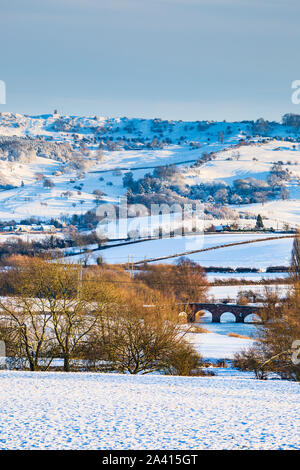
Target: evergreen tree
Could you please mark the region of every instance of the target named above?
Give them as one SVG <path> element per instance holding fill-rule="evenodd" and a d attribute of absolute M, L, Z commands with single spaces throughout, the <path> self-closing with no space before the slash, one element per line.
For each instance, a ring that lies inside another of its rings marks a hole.
<path fill-rule="evenodd" d="M 255 228 L 259 230 L 260 230 L 264 229 L 264 225 L 263 223 L 262 216 L 259 214 L 258 214 L 256 222 L 256 224 Z"/>

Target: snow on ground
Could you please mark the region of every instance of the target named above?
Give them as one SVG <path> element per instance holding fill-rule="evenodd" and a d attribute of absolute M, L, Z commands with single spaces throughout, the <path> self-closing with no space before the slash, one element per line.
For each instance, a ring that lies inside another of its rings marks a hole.
<path fill-rule="evenodd" d="M 7 220 L 13 216 L 16 220 L 31 215 L 45 217 L 59 217 L 86 212 L 96 206 L 92 190 L 99 189 L 105 193 L 104 201 L 115 202 L 126 192 L 121 182 L 125 171 L 134 171 L 134 178 L 140 178 L 158 165 L 177 164 L 183 169 L 186 183 L 190 185 L 198 184 L 204 181 L 223 180 L 230 184 L 236 179 L 251 177 L 265 180 L 274 162 L 280 161 L 292 172 L 292 178 L 287 184 L 291 194 L 291 201 L 271 201 L 264 205 L 256 204 L 233 207 L 238 210 L 267 215 L 271 220 L 266 222 L 266 227 L 271 224 L 275 227 L 287 221 L 293 224 L 300 223 L 300 189 L 299 184 L 300 170 L 298 166 L 300 144 L 275 139 L 262 143 L 263 138 L 256 137 L 252 138 L 252 144 L 238 147 L 239 159 L 235 158 L 236 152 L 235 145 L 253 133 L 252 124 L 243 122 L 229 123 L 204 123 L 118 118 L 61 116 L 53 114 L 38 116 L 28 116 L 10 113 L 0 113 L 0 136 L 39 137 L 56 142 L 68 142 L 78 149 L 81 139 L 87 139 L 90 152 L 87 162 L 89 166 L 79 181 L 75 172 L 70 171 L 66 174 L 59 174 L 63 168 L 60 162 L 40 157 L 30 163 L 19 161 L 0 161 L 0 173 L 2 178 L 18 188 L 0 192 L 0 217 Z M 125 137 L 130 148 L 126 150 L 105 151 L 102 163 L 97 163 L 93 158 L 98 145 L 95 135 L 99 138 L 101 130 L 105 130 L 105 135 L 117 142 Z M 297 137 L 293 130 L 279 124 L 273 124 L 269 136 Z M 168 144 L 163 149 L 139 148 L 141 142 L 151 142 L 154 137 L 163 140 L 168 138 Z M 218 152 L 215 160 L 210 161 L 198 168 L 190 168 L 190 165 L 202 156 L 204 152 Z M 35 172 L 41 172 L 55 183 L 55 187 L 49 189 L 43 188 L 41 183 L 35 181 Z M 220 142 L 219 133 L 224 131 L 224 142 Z M 135 150 L 133 143 L 137 140 L 141 141 Z M 82 188 L 77 191 L 75 186 L 82 182 Z M 190 146 L 193 141 L 197 143 L 196 148 Z M 72 192 L 72 195 L 62 196 L 65 192 Z M 253 224 L 252 220 L 238 222 Z M 116 168 L 123 169 L 116 174 Z M 75 182 L 71 184 L 70 179 L 75 178 Z"/>
<path fill-rule="evenodd" d="M 281 224 L 287 223 L 294 227 L 295 226 L 300 227 L 300 199 L 296 199 L 296 197 L 300 198 L 300 190 L 291 192 L 291 198 L 288 200 L 276 200 L 267 202 L 263 204 L 255 204 L 243 205 L 239 206 L 239 210 L 244 210 L 256 215 L 260 214 L 270 219 L 271 221 L 271 225 L 276 229 L 276 224 L 280 226 L 280 222 Z M 266 225 L 270 225 L 266 223 Z"/>
<path fill-rule="evenodd" d="M 275 380 L 271 381 L 218 377 L 203 377 L 131 376 L 78 373 L 55 373 L 0 372 L 0 449 L 227 449 L 300 449 L 299 419 L 300 413 L 299 384 Z"/>
<path fill-rule="evenodd" d="M 207 273 L 207 277 L 210 282 L 217 280 L 222 280 L 227 281 L 241 279 L 248 281 L 256 281 L 258 282 L 262 280 L 266 280 L 281 279 L 283 284 L 286 278 L 289 277 L 289 273 L 285 272 L 277 272 L 269 273 L 265 272 L 251 273 L 227 273 L 218 272 L 214 273 Z M 251 285 L 245 285 L 245 289 L 251 289 Z"/>
<path fill-rule="evenodd" d="M 289 266 L 290 264 L 292 246 L 293 242 L 293 238 L 286 238 L 288 239 L 271 240 L 263 242 L 231 247 L 202 253 L 193 254 L 190 259 L 204 266 L 220 266 L 236 268 L 237 267 L 254 267 L 264 269 L 270 266 Z"/>
<path fill-rule="evenodd" d="M 224 330 L 222 335 L 216 327 L 215 332 L 211 328 L 212 324 L 204 324 L 198 325 L 212 331 L 209 333 L 187 333 L 186 336 L 188 340 L 203 357 L 204 359 L 209 360 L 213 359 L 214 360 L 233 359 L 235 354 L 249 347 L 253 344 L 253 340 L 244 338 L 232 337 L 228 336 L 229 333 L 242 334 L 246 336 L 246 333 L 237 333 L 236 324 L 227 324 L 228 327 L 226 335 L 225 333 L 226 329 Z M 251 331 L 245 328 L 244 331 Z"/>
<path fill-rule="evenodd" d="M 59 169 L 58 163 L 46 158 L 38 158 L 43 162 L 37 162 L 25 165 L 21 165 L 19 176 L 14 173 L 14 184 L 19 185 L 18 187 L 10 190 L 0 191 L 0 218 L 5 219 L 12 219 L 19 220 L 24 217 L 29 217 L 33 216 L 45 218 L 56 217 L 63 217 L 75 214 L 81 214 L 95 207 L 95 197 L 92 192 L 96 189 L 101 189 L 106 195 L 104 199 L 108 202 L 113 201 L 124 192 L 121 182 L 121 177 L 110 175 L 109 181 L 99 181 L 99 175 L 87 173 L 79 180 L 74 171 L 64 175 L 57 175 L 53 174 Z M 35 177 L 36 173 L 41 173 L 56 185 L 52 188 L 45 188 L 42 181 L 36 181 Z M 23 173 L 24 167 L 27 167 L 26 171 Z M 23 180 L 24 186 L 20 185 Z M 14 169 L 19 165 L 16 163 Z M 105 183 L 109 182 L 111 186 Z"/>
<path fill-rule="evenodd" d="M 238 206 L 232 206 L 232 208 L 256 214 L 261 214 L 272 220 L 265 225 L 276 227 L 279 223 L 290 223 L 291 225 L 300 224 L 300 192 L 299 179 L 300 175 L 299 158 L 299 143 L 284 142 L 277 140 L 272 140 L 267 143 L 243 146 L 238 149 L 239 155 L 238 161 L 234 157 L 235 150 L 227 149 L 218 153 L 216 159 L 207 163 L 199 169 L 189 169 L 186 173 L 186 181 L 191 185 L 198 184 L 204 181 L 224 181 L 228 184 L 232 184 L 235 179 L 242 178 L 248 178 L 250 177 L 266 181 L 269 173 L 274 163 L 281 161 L 284 169 L 288 169 L 291 173 L 291 180 L 285 183 L 290 192 L 290 199 L 282 201 L 278 200 L 267 202 L 263 204 L 250 204 Z M 232 160 L 227 159 L 233 157 Z"/>
<path fill-rule="evenodd" d="M 107 194 L 102 200 L 115 203 L 126 191 L 121 181 L 125 171 L 135 171 L 134 178 L 140 178 L 156 166 L 173 163 L 185 165 L 198 159 L 204 151 L 209 152 L 221 150 L 228 145 L 236 144 L 242 136 L 241 131 L 246 126 L 233 122 L 234 133 L 228 137 L 224 143 L 218 142 L 218 134 L 221 128 L 226 128 L 227 124 L 221 123 L 204 132 L 198 132 L 196 123 L 171 122 L 165 132 L 172 137 L 168 146 L 159 150 L 153 149 L 105 151 L 103 161 L 97 164 L 93 157 L 93 152 L 98 147 L 90 143 L 91 156 L 88 160 L 89 170 L 78 179 L 76 172 L 69 171 L 65 174 L 58 174 L 63 168 L 59 161 L 38 157 L 30 163 L 0 161 L 0 175 L 9 183 L 18 187 L 0 192 L 0 219 L 19 219 L 30 216 L 45 217 L 62 217 L 74 214 L 81 214 L 95 207 L 95 199 L 92 193 L 96 188 Z M 115 141 L 119 138 L 134 138 L 141 137 L 150 141 L 155 137 L 156 133 L 152 128 L 153 120 L 119 118 L 111 119 L 100 117 L 95 118 L 52 115 L 46 115 L 29 117 L 20 114 L 0 113 L 0 136 L 39 137 L 58 142 L 67 142 L 78 145 L 74 140 L 74 133 L 60 130 L 70 124 L 79 139 L 89 137 L 92 143 L 95 136 L 95 129 L 106 127 Z M 178 139 L 185 134 L 188 140 L 201 140 L 202 149 L 193 149 L 184 143 L 178 144 Z M 43 188 L 42 183 L 35 180 L 36 172 L 42 173 L 55 184 L 55 188 Z M 79 190 L 75 189 L 81 182 L 83 187 Z M 116 173 L 115 168 L 125 169 Z M 128 130 L 128 122 L 132 128 L 132 132 Z M 71 195 L 61 195 L 72 191 Z M 73 183 L 69 179 L 76 179 Z"/>
<path fill-rule="evenodd" d="M 32 216 L 48 217 L 62 217 L 74 214 L 81 214 L 96 207 L 96 201 L 92 191 L 99 190 L 106 195 L 102 198 L 103 202 L 118 202 L 119 197 L 123 196 L 127 189 L 123 187 L 122 179 L 126 171 L 114 171 L 118 164 L 123 162 L 122 167 L 131 169 L 131 165 L 138 168 L 145 167 L 135 171 L 135 178 L 141 178 L 149 171 L 148 166 L 154 167 L 160 164 L 164 165 L 173 160 L 173 148 L 169 150 L 152 151 L 146 150 L 137 152 L 133 151 L 105 152 L 104 161 L 99 164 L 93 160 L 89 161 L 90 166 L 89 170 L 82 174 L 79 179 L 77 172 L 69 170 L 66 174 L 60 174 L 64 167 L 59 162 L 46 158 L 39 157 L 31 163 L 27 163 L 0 161 L 0 174 L 11 184 L 16 186 L 16 188 L 0 191 L 0 219 L 19 219 Z M 41 173 L 56 185 L 52 188 L 43 188 L 43 181 L 36 181 L 36 173 Z M 187 157 L 185 152 L 181 149 L 180 157 L 175 157 L 175 160 L 180 158 L 184 161 Z M 179 154 L 178 149 L 174 148 L 175 155 Z"/>
<path fill-rule="evenodd" d="M 229 298 L 233 300 L 236 300 L 240 292 L 249 291 L 255 292 L 259 296 L 265 296 L 265 286 L 261 285 L 237 285 L 235 286 L 211 286 L 209 289 L 209 297 L 217 301 L 224 299 Z M 279 285 L 267 285 L 268 291 L 272 290 L 273 292 L 277 292 L 280 297 L 285 297 L 289 289 L 289 285 L 285 284 L 281 284 Z"/>
<path fill-rule="evenodd" d="M 195 327 L 203 328 L 208 331 L 204 333 L 193 332 L 189 332 L 186 334 L 186 338 L 202 356 L 206 360 L 214 360 L 233 359 L 235 354 L 245 349 L 247 349 L 253 345 L 254 339 L 257 335 L 257 326 L 253 323 L 236 323 L 231 314 L 224 313 L 221 318 L 221 323 L 211 323 L 211 313 L 204 310 L 205 313 L 199 322 L 196 322 L 188 326 L 188 330 L 192 330 Z M 228 335 L 231 334 L 242 335 L 246 338 L 241 338 Z M 218 376 L 220 372 L 218 369 L 214 371 Z M 228 312 L 230 312 L 230 304 L 228 307 Z M 232 373 L 232 369 L 231 367 L 230 373 Z"/>
<path fill-rule="evenodd" d="M 266 180 L 266 178 L 272 166 L 275 162 L 280 161 L 285 165 L 289 166 L 295 177 L 300 176 L 300 169 L 298 168 L 299 150 L 299 143 L 295 144 L 290 142 L 283 142 L 276 140 L 272 140 L 266 143 L 242 146 L 238 148 L 239 158 L 235 159 L 236 149 L 226 149 L 218 153 L 216 159 L 207 163 L 199 169 L 200 175 L 197 182 L 204 180 L 208 181 L 213 180 L 221 180 L 231 184 L 235 179 L 240 178 L 252 177 Z M 194 184 L 197 177 L 194 173 L 195 170 L 190 170 L 187 174 L 188 180 L 192 179 Z"/>
<path fill-rule="evenodd" d="M 105 262 L 114 264 L 117 263 L 136 262 L 158 257 L 183 253 L 187 251 L 200 250 L 205 248 L 244 241 L 279 236 L 275 234 L 255 234 L 246 233 L 242 234 L 224 234 L 199 236 L 166 238 L 155 240 L 148 240 L 144 242 L 122 246 L 116 246 L 103 250 L 96 251 L 89 254 L 89 264 L 95 263 L 98 257 L 102 256 Z M 284 239 L 274 240 L 237 246 L 232 246 L 206 252 L 198 253 L 187 255 L 189 259 L 197 262 L 203 266 L 236 267 L 246 267 L 265 268 L 269 266 L 289 265 L 293 240 L 291 237 Z M 158 261 L 165 263 L 175 263 L 179 257 Z M 83 257 L 79 255 L 78 257 L 65 258 L 71 262 L 77 261 Z"/>

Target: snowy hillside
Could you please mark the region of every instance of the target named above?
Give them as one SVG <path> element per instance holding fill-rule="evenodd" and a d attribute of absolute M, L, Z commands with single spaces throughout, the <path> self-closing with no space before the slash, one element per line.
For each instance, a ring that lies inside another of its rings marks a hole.
<path fill-rule="evenodd" d="M 134 201 L 141 199 L 153 200 L 153 194 L 168 194 L 170 198 L 207 203 L 207 224 L 211 224 L 215 218 L 223 221 L 244 220 L 243 225 L 254 226 L 254 214 L 267 215 L 266 226 L 277 228 L 286 223 L 293 225 L 300 224 L 299 187 L 300 171 L 298 165 L 300 153 L 298 128 L 277 123 L 245 121 L 232 123 L 199 121 L 191 122 L 118 118 L 61 116 L 53 114 L 31 117 L 19 114 L 0 113 L 0 219 L 19 219 L 30 216 L 46 217 L 68 217 L 73 214 L 82 214 L 94 208 L 97 202 L 118 202 L 119 197 L 127 192 L 130 186 L 123 184 L 124 174 L 132 173 L 132 183 L 135 187 Z M 171 178 L 152 176 L 156 166 L 174 165 L 177 169 Z M 225 212 L 215 208 L 214 204 L 226 207 Z M 95 191 L 101 194 L 97 201 Z"/>

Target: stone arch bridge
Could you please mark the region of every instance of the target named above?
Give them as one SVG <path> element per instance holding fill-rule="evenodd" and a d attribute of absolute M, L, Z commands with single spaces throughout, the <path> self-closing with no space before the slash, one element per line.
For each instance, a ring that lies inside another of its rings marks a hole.
<path fill-rule="evenodd" d="M 192 316 L 190 317 L 190 321 L 193 322 L 196 320 L 196 316 L 197 312 L 201 311 L 206 310 L 210 312 L 212 316 L 212 323 L 220 323 L 222 314 L 230 312 L 234 315 L 237 323 L 244 323 L 245 319 L 248 315 L 253 314 L 259 316 L 260 308 L 255 306 L 245 306 L 233 304 L 215 303 L 190 303 L 189 305 L 192 309 Z"/>

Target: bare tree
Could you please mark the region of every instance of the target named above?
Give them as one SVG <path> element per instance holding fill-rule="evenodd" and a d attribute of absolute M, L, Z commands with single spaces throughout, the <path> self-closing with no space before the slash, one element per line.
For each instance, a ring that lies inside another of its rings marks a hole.
<path fill-rule="evenodd" d="M 9 337 L 11 343 L 19 344 L 19 354 L 24 354 L 29 363 L 31 370 L 38 370 L 42 357 L 50 358 L 44 368 L 48 368 L 54 356 L 62 357 L 64 361 L 64 370 L 68 372 L 71 368 L 71 362 L 75 357 L 82 344 L 95 326 L 107 306 L 112 300 L 112 288 L 105 284 L 101 284 L 101 279 L 95 275 L 90 277 L 87 275 L 83 276 L 82 266 L 61 264 L 57 262 L 48 263 L 42 259 L 26 259 L 26 264 L 22 263 L 16 266 L 13 272 L 15 297 L 1 301 L 2 325 Z"/>
<path fill-rule="evenodd" d="M 194 368 L 200 363 L 200 357 L 192 347 L 185 342 L 184 335 L 177 323 L 172 320 L 172 310 L 165 299 L 165 310 L 163 315 L 159 304 L 144 306 L 139 300 L 126 298 L 125 303 L 118 303 L 107 315 L 102 317 L 103 321 L 100 327 L 93 331 L 93 335 L 89 344 L 89 362 L 93 369 L 117 371 L 121 373 L 140 374 L 145 374 L 157 371 L 173 374 L 189 375 Z M 170 320 L 166 319 L 166 313 Z"/>
<path fill-rule="evenodd" d="M 64 361 L 64 371 L 70 371 L 71 367 L 71 362 L 76 356 L 76 354 L 103 314 L 107 306 L 112 300 L 111 288 L 107 285 L 102 285 L 100 280 L 97 276 L 87 277 L 83 277 L 82 267 L 78 265 L 65 265 L 56 263 L 48 270 L 47 283 L 47 296 L 54 333 L 60 353 Z"/>
<path fill-rule="evenodd" d="M 34 371 L 40 369 L 44 370 L 48 369 L 53 359 L 54 349 L 54 339 L 50 328 L 51 318 L 49 311 L 47 299 L 40 295 L 43 282 L 43 271 L 41 263 L 33 261 L 26 265 L 20 265 L 14 268 L 11 279 L 13 288 L 15 293 L 15 297 L 6 297 L 0 299 L 0 305 L 1 317 L 0 322 L 4 339 L 9 346 L 8 350 L 11 356 L 15 359 L 24 359 L 29 365 L 30 370 Z"/>

